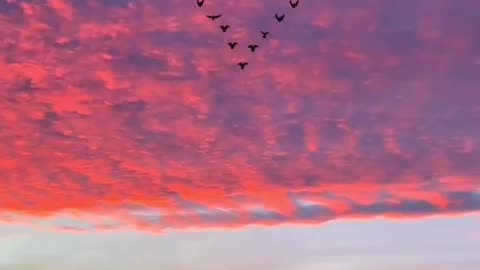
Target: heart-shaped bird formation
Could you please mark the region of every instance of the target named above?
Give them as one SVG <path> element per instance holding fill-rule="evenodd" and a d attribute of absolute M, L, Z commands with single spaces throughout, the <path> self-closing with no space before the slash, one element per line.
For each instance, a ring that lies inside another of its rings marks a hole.
<path fill-rule="evenodd" d="M 285 14 L 278 15 L 280 14 L 275 13 L 275 18 L 277 22 L 281 22 L 285 19 Z M 213 21 L 214 21 L 218 19 L 223 15 L 221 14 L 217 14 L 219 15 L 207 15 L 205 16 Z M 255 49 L 259 47 L 259 45 L 255 44 L 249 44 L 247 47 L 254 53 Z M 296 8 L 299 4 L 299 0 L 295 1 L 297 2 L 292 2 L 292 0 L 289 0 L 290 5 L 292 8 Z M 230 25 L 220 25 L 220 30 L 221 28 L 222 32 L 226 32 L 230 27 Z M 239 44 L 236 42 L 228 42 L 228 44 L 231 50 L 235 49 L 235 46 Z M 240 62 L 236 64 L 239 65 L 242 70 L 244 69 L 247 64 L 248 66 L 248 62 Z M 269 32 L 261 31 L 259 31 L 262 36 L 263 39 L 266 39 Z M 202 7 L 205 1 L 206 0 L 197 0 L 197 3 L 198 7 Z"/>

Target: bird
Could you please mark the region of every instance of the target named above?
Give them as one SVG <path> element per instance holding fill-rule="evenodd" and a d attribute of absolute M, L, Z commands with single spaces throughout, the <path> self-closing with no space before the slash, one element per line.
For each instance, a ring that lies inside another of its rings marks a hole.
<path fill-rule="evenodd" d="M 257 45 L 252 44 L 247 47 L 250 48 L 253 53 L 257 47 L 260 47 Z"/>
<path fill-rule="evenodd" d="M 277 12 L 275 15 L 275 16 L 278 22 L 280 22 L 284 19 L 285 15 L 284 13 L 282 16 L 278 16 Z"/>
<path fill-rule="evenodd" d="M 242 68 L 240 69 L 244 69 L 245 66 L 249 64 L 246 62 L 239 62 L 238 65 Z"/>
<path fill-rule="evenodd" d="M 296 8 L 299 3 L 299 0 L 298 0 L 294 3 L 290 0 L 290 4 L 292 8 Z"/>
<path fill-rule="evenodd" d="M 264 40 L 266 38 L 269 33 L 270 32 L 266 32 L 260 31 L 263 36 Z"/>
<path fill-rule="evenodd" d="M 213 21 L 216 19 L 221 17 L 221 14 L 217 15 L 207 15 L 206 17 L 211 19 Z"/>
<path fill-rule="evenodd" d="M 200 7 L 202 7 L 203 3 L 204 5 L 204 0 L 197 0 L 197 5 Z"/>
<path fill-rule="evenodd" d="M 234 47 L 239 43 L 235 42 L 229 42 L 228 44 L 232 50 L 233 48 L 234 50 Z"/>
<path fill-rule="evenodd" d="M 221 25 L 220 27 L 224 33 L 225 31 L 226 33 L 226 30 L 231 26 L 227 25 Z"/>

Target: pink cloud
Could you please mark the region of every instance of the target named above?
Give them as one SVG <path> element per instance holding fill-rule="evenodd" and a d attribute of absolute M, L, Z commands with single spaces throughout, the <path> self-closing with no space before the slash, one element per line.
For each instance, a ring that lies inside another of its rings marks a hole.
<path fill-rule="evenodd" d="M 112 213 L 127 224 L 147 229 L 230 226 L 237 227 L 252 224 L 315 224 L 342 217 L 387 215 L 409 217 L 479 211 L 479 163 L 478 92 L 480 70 L 475 63 L 479 53 L 476 43 L 480 36 L 473 26 L 476 19 L 471 13 L 480 7 L 477 2 L 436 1 L 439 7 L 401 4 L 392 7 L 392 1 L 350 5 L 333 1 L 307 1 L 294 10 L 276 1 L 209 2 L 204 11 L 185 1 L 111 3 L 107 2 L 52 0 L 46 6 L 34 1 L 10 1 L 0 5 L 1 33 L 0 82 L 4 90 L 0 94 L 0 174 L 0 212 L 47 216 L 69 211 L 88 213 Z M 131 215 L 128 204 L 161 212 L 159 220 Z M 204 15 L 210 12 L 222 13 L 232 29 L 222 34 L 217 22 L 209 21 Z M 271 9 L 286 13 L 287 19 L 282 25 L 275 21 Z M 238 50 L 230 50 L 226 44 L 233 39 L 239 42 Z M 259 50 L 252 54 L 246 46 L 251 43 L 260 44 Z M 269 39 L 262 39 L 259 30 L 271 31 Z M 241 71 L 236 63 L 245 60 L 250 64 Z"/>

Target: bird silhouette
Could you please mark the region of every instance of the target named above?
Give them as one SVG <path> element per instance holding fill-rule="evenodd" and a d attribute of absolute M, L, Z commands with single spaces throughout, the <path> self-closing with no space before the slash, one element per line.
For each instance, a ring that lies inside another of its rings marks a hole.
<path fill-rule="evenodd" d="M 200 7 L 202 7 L 203 3 L 204 5 L 204 0 L 197 0 L 197 5 Z"/>
<path fill-rule="evenodd" d="M 263 36 L 264 40 L 266 38 L 269 33 L 270 32 L 266 32 L 260 31 Z"/>
<path fill-rule="evenodd" d="M 275 19 L 276 18 L 278 22 L 280 22 L 284 19 L 285 15 L 284 13 L 282 16 L 278 16 L 277 12 L 275 15 Z"/>
<path fill-rule="evenodd" d="M 247 47 L 250 48 L 253 53 L 257 47 L 260 47 L 257 45 L 252 44 Z"/>
<path fill-rule="evenodd" d="M 229 42 L 228 44 L 232 50 L 233 48 L 234 50 L 234 47 L 239 43 L 235 42 Z"/>
<path fill-rule="evenodd" d="M 296 8 L 299 3 L 299 0 L 298 0 L 294 3 L 290 0 L 290 4 L 292 8 Z"/>
<path fill-rule="evenodd" d="M 221 17 L 221 14 L 217 15 L 207 15 L 206 17 L 211 19 L 213 21 L 216 19 Z"/>
<path fill-rule="evenodd" d="M 225 31 L 226 33 L 226 30 L 231 26 L 227 25 L 221 25 L 220 27 L 224 33 Z"/>
<path fill-rule="evenodd" d="M 238 65 L 242 68 L 240 69 L 244 69 L 245 66 L 249 64 L 246 62 L 239 62 Z"/>

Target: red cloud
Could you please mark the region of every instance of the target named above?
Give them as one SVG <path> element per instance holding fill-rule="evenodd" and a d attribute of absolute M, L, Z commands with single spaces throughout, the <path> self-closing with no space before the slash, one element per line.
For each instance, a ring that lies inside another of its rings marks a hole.
<path fill-rule="evenodd" d="M 0 214 L 20 214 L 43 217 L 66 212 L 113 216 L 119 224 L 96 224 L 94 218 L 87 218 L 93 228 L 102 229 L 130 226 L 156 231 L 174 228 L 285 224 L 289 223 L 314 224 L 342 217 L 369 217 L 379 215 L 408 217 L 472 212 L 480 210 L 479 187 L 480 163 L 478 107 L 480 79 L 477 19 L 473 13 L 480 8 L 476 1 L 441 0 L 426 6 L 386 1 L 351 5 L 334 1 L 310 1 L 293 10 L 274 1 L 243 1 L 239 5 L 209 4 L 203 9 L 185 1 L 147 2 L 48 1 L 46 6 L 33 1 L 8 1 L 0 5 L 0 83 L 3 89 L 0 93 Z M 206 13 L 223 13 L 222 21 L 232 26 L 223 34 L 218 24 L 205 18 Z M 269 12 L 274 9 L 285 10 L 286 20 L 279 24 Z M 252 42 L 261 46 L 252 54 L 246 46 Z M 240 70 L 236 63 L 244 60 L 250 63 L 245 70 Z M 228 41 L 238 41 L 238 50 L 229 50 Z M 268 39 L 262 39 L 259 30 L 270 32 Z"/>
<path fill-rule="evenodd" d="M 73 9 L 69 3 L 68 2 L 70 1 L 66 0 L 48 0 L 47 2 L 50 7 L 60 16 L 68 20 L 72 20 L 74 15 L 74 13 Z"/>

